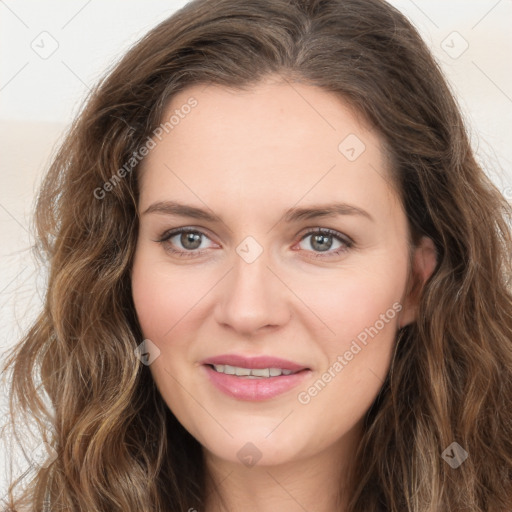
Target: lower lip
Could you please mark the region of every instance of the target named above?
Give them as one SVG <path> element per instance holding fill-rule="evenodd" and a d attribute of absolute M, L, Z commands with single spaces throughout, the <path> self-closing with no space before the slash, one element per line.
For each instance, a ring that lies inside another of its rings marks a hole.
<path fill-rule="evenodd" d="M 208 365 L 204 365 L 207 374 L 213 384 L 221 391 L 231 397 L 242 400 L 253 401 L 259 401 L 269 399 L 284 393 L 292 389 L 297 386 L 306 378 L 311 374 L 311 370 L 304 370 L 287 376 L 283 375 L 275 377 L 250 379 L 222 373 L 216 371 Z"/>

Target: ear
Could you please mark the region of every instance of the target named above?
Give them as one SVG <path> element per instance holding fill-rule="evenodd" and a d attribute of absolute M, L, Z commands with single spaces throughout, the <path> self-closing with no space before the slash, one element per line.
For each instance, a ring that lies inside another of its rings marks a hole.
<path fill-rule="evenodd" d="M 417 312 L 419 301 L 424 284 L 431 276 L 437 264 L 437 255 L 434 243 L 431 238 L 424 236 L 420 240 L 413 253 L 411 274 L 405 297 L 403 301 L 404 306 L 399 323 L 399 327 L 401 328 L 415 321 L 417 317 Z"/>

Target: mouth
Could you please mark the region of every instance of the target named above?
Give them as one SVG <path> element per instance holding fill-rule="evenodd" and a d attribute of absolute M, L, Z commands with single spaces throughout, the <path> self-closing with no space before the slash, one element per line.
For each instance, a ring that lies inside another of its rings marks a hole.
<path fill-rule="evenodd" d="M 296 373 L 298 373 L 288 369 L 269 367 L 271 368 L 248 368 L 233 366 L 225 364 L 216 365 L 208 365 L 215 371 L 227 375 L 236 375 L 234 376 L 250 379 L 267 379 L 273 377 L 279 377 L 283 375 L 287 376 Z"/>
<path fill-rule="evenodd" d="M 263 356 L 249 358 L 235 355 L 225 355 L 205 360 L 201 363 L 210 381 L 216 388 L 229 396 L 240 400 L 259 401 L 272 398 L 291 390 L 300 384 L 305 378 L 311 374 L 311 369 L 297 363 L 273 357 Z"/>

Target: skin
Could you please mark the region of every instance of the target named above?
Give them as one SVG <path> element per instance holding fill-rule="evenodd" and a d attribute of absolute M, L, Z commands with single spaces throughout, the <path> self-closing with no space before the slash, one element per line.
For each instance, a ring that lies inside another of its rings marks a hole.
<path fill-rule="evenodd" d="M 220 496 L 228 509 L 263 512 L 277 510 L 331 512 L 336 509 L 337 492 L 341 482 L 340 506 L 347 505 L 343 486 L 361 435 L 363 417 L 378 394 L 388 370 L 398 328 L 415 320 L 417 302 L 408 292 L 409 276 L 425 282 L 435 266 L 433 242 L 424 237 L 416 248 L 409 246 L 408 221 L 391 181 L 380 138 L 338 97 L 317 87 L 271 78 L 244 92 L 212 86 L 192 86 L 173 97 L 164 119 L 193 96 L 199 103 L 150 152 L 143 163 L 140 184 L 140 231 L 132 272 L 133 298 L 143 334 L 159 348 L 161 354 L 149 367 L 161 395 L 181 423 L 203 445 L 208 469 L 217 485 L 208 489 L 207 512 L 221 511 Z M 264 402 L 244 401 L 224 395 L 207 380 L 201 362 L 204 358 L 227 353 L 276 356 L 303 364 L 312 370 L 301 386 Z M 395 303 L 401 308 L 355 356 L 307 404 L 298 401 L 298 394 L 308 390 L 366 328 L 373 326 Z M 282 217 L 289 208 L 319 207 L 332 202 L 347 203 L 368 213 L 325 216 L 288 222 Z M 170 248 L 187 252 L 179 235 L 164 243 L 159 241 L 167 230 L 190 226 L 204 233 L 197 257 L 178 257 Z M 222 218 L 219 222 L 147 210 L 153 203 L 174 201 L 201 208 Z M 312 244 L 315 230 L 327 227 L 353 239 L 350 249 L 333 237 L 327 252 Z M 256 260 L 248 264 L 235 249 L 249 235 L 264 249 Z M 365 144 L 365 150 L 352 162 L 337 147 L 351 133 Z M 236 454 L 250 441 L 262 455 L 256 466 L 245 466 Z"/>

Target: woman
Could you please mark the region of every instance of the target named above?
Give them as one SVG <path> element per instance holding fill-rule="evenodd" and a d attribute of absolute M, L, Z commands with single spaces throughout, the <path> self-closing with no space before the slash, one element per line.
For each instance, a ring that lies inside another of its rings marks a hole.
<path fill-rule="evenodd" d="M 354 511 L 509 511 L 512 504 L 512 339 L 509 205 L 475 162 L 459 112 L 442 75 L 414 28 L 400 13 L 381 0 L 269 1 L 194 1 L 158 26 L 133 48 L 94 91 L 52 165 L 40 193 L 36 217 L 41 248 L 51 267 L 44 311 L 10 359 L 14 400 L 38 421 L 56 456 L 40 467 L 24 502 L 10 504 L 15 509 L 46 510 L 272 511 L 277 510 Z M 51 407 L 45 409 L 32 374 L 37 368 Z"/>

